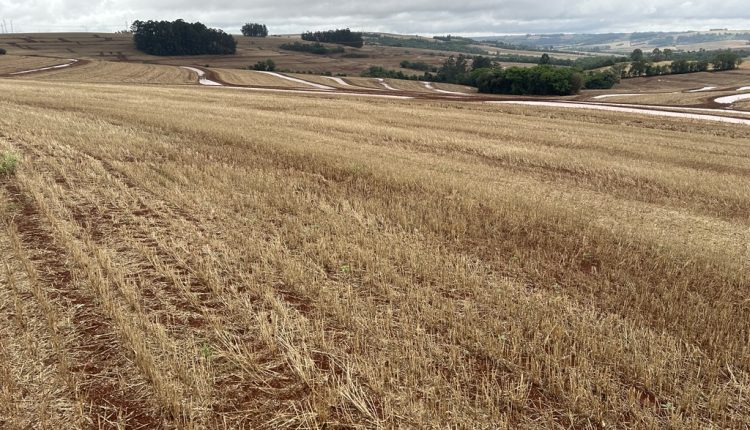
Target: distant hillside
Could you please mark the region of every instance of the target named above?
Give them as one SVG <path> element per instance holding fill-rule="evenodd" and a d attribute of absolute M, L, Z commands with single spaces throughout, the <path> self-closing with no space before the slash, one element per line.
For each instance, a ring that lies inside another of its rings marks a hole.
<path fill-rule="evenodd" d="M 450 55 L 491 55 L 504 65 L 527 65 L 543 54 L 541 50 L 521 51 L 501 48 L 458 37 L 427 38 L 414 36 L 372 33 L 367 34 L 362 48 L 323 43 L 320 47 L 288 49 L 303 45 L 300 35 L 279 36 L 275 35 L 263 38 L 246 37 L 237 35 L 237 50 L 235 55 L 205 55 L 170 57 L 148 55 L 135 49 L 132 34 L 82 33 L 39 33 L 35 34 L 0 34 L 0 48 L 7 50 L 8 55 L 83 59 L 178 65 L 207 65 L 211 67 L 243 69 L 252 66 L 260 61 L 272 60 L 278 69 L 287 71 L 357 75 L 373 66 L 414 74 L 414 70 L 401 68 L 401 63 L 423 63 L 431 67 L 439 67 Z M 555 58 L 572 61 L 583 56 L 572 53 L 551 53 Z"/>
<path fill-rule="evenodd" d="M 676 50 L 687 50 L 738 48 L 750 46 L 750 31 L 717 29 L 709 31 L 666 32 L 605 33 L 601 34 L 536 34 L 476 37 L 473 39 L 487 43 L 492 43 L 499 47 L 513 47 L 519 49 L 569 50 L 600 52 L 627 52 L 637 48 L 643 49 L 664 48 L 670 48 Z"/>

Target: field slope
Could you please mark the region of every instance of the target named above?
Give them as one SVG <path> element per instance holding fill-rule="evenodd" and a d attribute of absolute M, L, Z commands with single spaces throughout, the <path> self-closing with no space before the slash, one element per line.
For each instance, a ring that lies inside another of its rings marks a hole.
<path fill-rule="evenodd" d="M 0 151 L 14 150 L 23 158 L 15 175 L 0 175 L 0 428 L 746 428 L 750 423 L 750 172 L 750 127 L 614 113 L 466 103 L 322 98 L 180 86 L 162 87 L 0 79 Z"/>

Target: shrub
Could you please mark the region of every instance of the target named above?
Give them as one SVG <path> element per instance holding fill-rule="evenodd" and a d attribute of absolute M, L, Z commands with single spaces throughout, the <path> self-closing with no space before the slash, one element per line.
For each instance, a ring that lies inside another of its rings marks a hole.
<path fill-rule="evenodd" d="M 0 48 L 0 55 L 5 55 L 7 52 L 4 48 Z"/>
<path fill-rule="evenodd" d="M 257 62 L 254 66 L 247 68 L 252 70 L 261 71 L 274 71 L 276 70 L 276 66 L 274 61 L 270 59 L 266 59 L 265 61 L 261 61 Z"/>
<path fill-rule="evenodd" d="M 4 151 L 0 156 L 0 175 L 11 175 L 15 173 L 20 157 L 18 154 L 12 151 Z"/>

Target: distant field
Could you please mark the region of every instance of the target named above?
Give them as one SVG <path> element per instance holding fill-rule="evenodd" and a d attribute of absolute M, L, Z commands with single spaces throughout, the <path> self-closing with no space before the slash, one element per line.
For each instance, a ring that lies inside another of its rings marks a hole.
<path fill-rule="evenodd" d="M 651 51 L 655 48 L 669 48 L 674 50 L 695 51 L 702 49 L 710 50 L 723 49 L 747 49 L 750 45 L 748 30 L 713 30 L 704 31 L 633 33 L 577 34 L 573 33 L 561 34 L 535 34 L 498 36 L 479 39 L 499 40 L 519 46 L 533 46 L 546 49 L 551 46 L 558 50 L 564 50 L 576 52 L 585 51 L 601 51 L 599 53 L 613 52 L 618 53 L 628 53 L 637 48 L 647 51 Z"/>
<path fill-rule="evenodd" d="M 309 54 L 279 49 L 279 45 L 301 40 L 296 36 L 276 36 L 264 38 L 249 38 L 235 35 L 238 41 L 238 53 L 233 56 L 213 56 L 159 57 L 147 55 L 135 50 L 130 35 L 98 33 L 46 33 L 44 34 L 8 34 L 0 35 L 0 47 L 7 49 L 10 54 L 21 55 L 45 55 L 69 58 L 80 58 L 96 60 L 143 62 L 162 64 L 191 65 L 209 65 L 216 68 L 243 69 L 261 60 L 272 59 L 277 63 L 278 68 L 294 72 L 341 73 L 356 75 L 372 65 L 382 66 L 393 69 L 400 69 L 400 62 L 404 60 L 424 62 L 436 66 L 441 65 L 451 52 L 393 47 L 366 45 L 363 49 L 347 48 L 346 54 L 329 56 Z M 419 74 L 423 73 L 413 70 L 403 69 L 404 73 Z M 351 54 L 357 54 L 363 58 L 347 58 Z"/>
<path fill-rule="evenodd" d="M 750 69 L 744 68 L 739 70 L 716 72 L 708 72 L 638 78 L 624 79 L 614 88 L 619 92 L 640 92 L 674 90 L 684 90 L 697 89 L 709 86 L 716 86 L 720 88 L 731 87 L 738 87 L 750 85 Z"/>
<path fill-rule="evenodd" d="M 0 428 L 470 428 L 527 429 L 608 428 L 742 429 L 750 426 L 750 247 L 750 127 L 630 114 L 474 103 L 333 98 L 225 90 L 197 87 L 53 82 L 0 78 L 0 151 L 14 150 L 21 158 L 16 175 L 0 175 L 0 384 Z M 82 67 L 70 73 L 99 73 Z"/>
<path fill-rule="evenodd" d="M 599 101 L 611 103 L 627 103 L 651 105 L 682 106 L 698 105 L 707 103 L 718 97 L 732 93 L 726 92 L 705 91 L 707 92 L 691 93 L 676 92 L 662 93 L 641 93 L 635 96 L 631 96 L 625 95 L 621 96 L 607 97 L 603 99 L 598 99 Z"/>
<path fill-rule="evenodd" d="M 46 71 L 42 74 L 27 75 L 20 78 L 25 79 L 76 82 L 107 83 L 169 84 L 185 84 L 194 83 L 196 79 L 191 72 L 174 66 L 98 61 L 93 61 L 80 66 L 56 70 Z"/>
<path fill-rule="evenodd" d="M 649 105 L 684 106 L 722 107 L 713 102 L 716 98 L 737 94 L 736 90 L 742 87 L 750 86 L 750 70 L 744 64 L 740 69 L 731 71 L 697 73 L 623 79 L 621 83 L 609 90 L 583 90 L 578 99 L 610 103 L 621 103 Z M 706 91 L 690 92 L 703 88 L 715 87 Z M 603 98 L 596 97 L 607 95 Z"/>

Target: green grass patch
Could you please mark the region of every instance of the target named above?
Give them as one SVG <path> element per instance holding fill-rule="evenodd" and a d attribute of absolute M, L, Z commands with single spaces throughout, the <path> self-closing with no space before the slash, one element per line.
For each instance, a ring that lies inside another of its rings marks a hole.
<path fill-rule="evenodd" d="M 20 156 L 16 153 L 12 151 L 3 151 L 0 155 L 0 175 L 11 175 L 16 172 L 17 166 L 20 160 Z"/>

